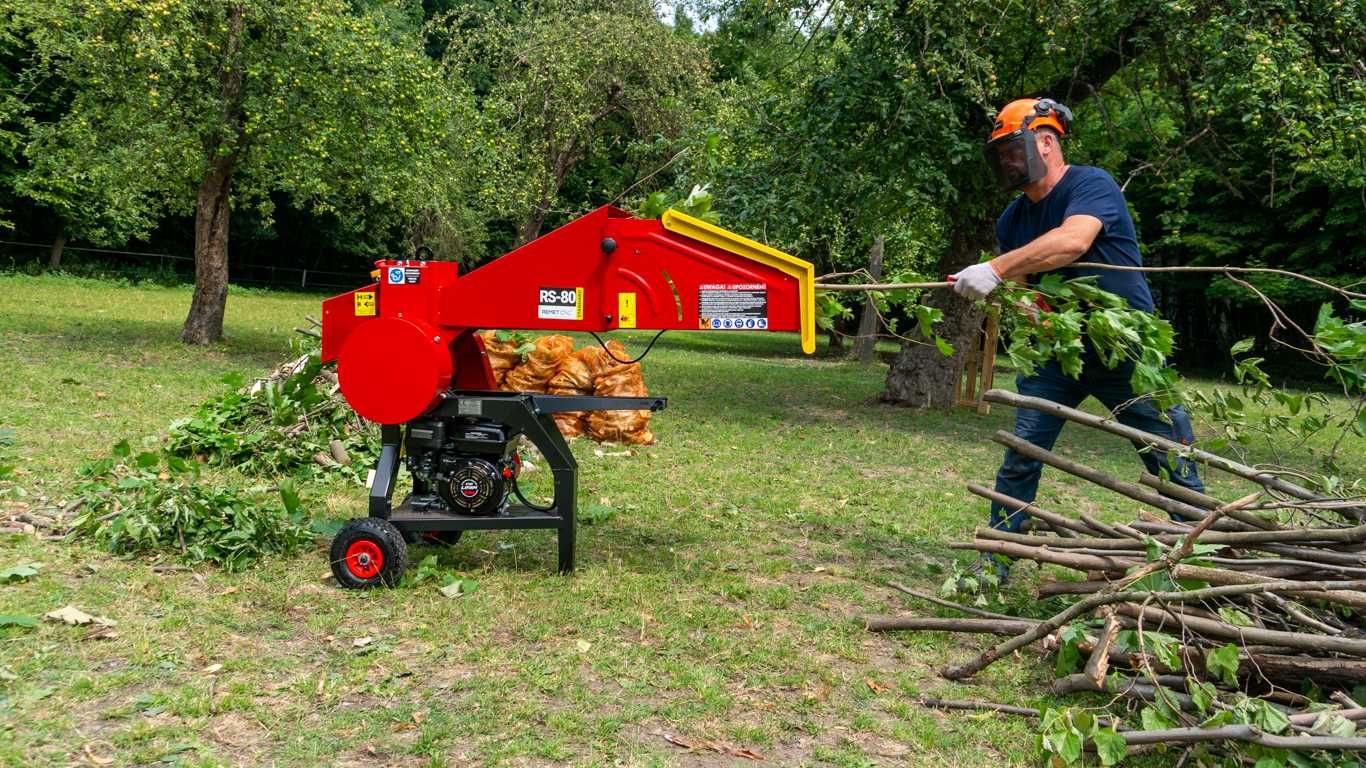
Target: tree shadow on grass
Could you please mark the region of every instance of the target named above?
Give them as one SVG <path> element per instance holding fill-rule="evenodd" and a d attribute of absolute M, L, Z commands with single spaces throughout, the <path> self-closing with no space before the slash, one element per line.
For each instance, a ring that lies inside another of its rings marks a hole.
<path fill-rule="evenodd" d="M 132 357 L 142 353 L 179 358 L 208 357 L 256 367 L 274 367 L 288 354 L 287 338 L 280 333 L 229 327 L 223 342 L 203 347 L 188 346 L 179 340 L 181 322 L 177 320 L 158 321 L 117 318 L 68 317 L 33 313 L 18 312 L 8 316 L 3 324 L 10 343 L 0 342 L 0 350 L 10 345 L 16 348 L 46 343 L 96 356 L 109 355 Z"/>

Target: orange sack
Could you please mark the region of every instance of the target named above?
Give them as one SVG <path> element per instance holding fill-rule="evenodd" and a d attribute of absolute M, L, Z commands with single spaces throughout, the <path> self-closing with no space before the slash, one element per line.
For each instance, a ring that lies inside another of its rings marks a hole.
<path fill-rule="evenodd" d="M 587 416 L 588 431 L 591 438 L 598 441 L 642 445 L 654 444 L 655 440 L 653 433 L 647 427 L 652 414 L 647 410 L 634 411 L 594 411 Z M 600 396 L 643 397 L 648 395 L 639 363 L 621 364 L 604 354 L 605 364 L 602 369 L 594 378 L 593 394 Z M 619 345 L 611 351 L 618 358 L 625 359 L 624 349 Z"/>
<path fill-rule="evenodd" d="M 521 363 L 521 356 L 515 351 L 517 345 L 510 341 L 497 340 L 496 332 L 490 330 L 481 333 L 486 353 L 494 378 L 495 386 L 501 387 L 504 379 L 509 371 Z"/>
<path fill-rule="evenodd" d="M 613 361 L 600 347 L 585 347 L 576 351 L 564 360 L 559 369 L 548 385 L 548 394 L 584 396 L 594 394 L 594 378 Z M 552 415 L 560 431 L 566 437 L 580 437 L 587 429 L 587 418 L 585 412 L 565 412 Z M 619 357 L 624 357 L 625 351 L 618 342 L 611 341 L 607 343 Z"/>
<path fill-rule="evenodd" d="M 527 356 L 526 361 L 509 371 L 501 384 L 501 389 L 509 391 L 528 392 L 546 392 L 551 378 L 556 374 L 562 363 L 573 352 L 573 342 L 568 336 L 558 335 L 548 335 L 536 340 L 535 347 Z"/>

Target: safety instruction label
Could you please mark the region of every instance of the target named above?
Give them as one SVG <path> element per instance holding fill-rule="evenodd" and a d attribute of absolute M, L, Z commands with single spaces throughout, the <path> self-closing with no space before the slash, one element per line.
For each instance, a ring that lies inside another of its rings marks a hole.
<path fill-rule="evenodd" d="M 636 316 L 636 294 L 633 292 L 620 292 L 618 296 L 618 329 L 635 328 L 637 323 Z"/>
<path fill-rule="evenodd" d="M 354 315 L 358 317 L 367 317 L 376 315 L 376 310 L 375 293 L 372 291 L 358 291 L 353 294 L 354 298 Z"/>
<path fill-rule="evenodd" d="M 392 266 L 386 269 L 386 282 L 391 285 L 410 284 L 419 284 L 421 276 L 421 270 L 417 267 L 408 267 Z"/>
<path fill-rule="evenodd" d="M 571 320 L 583 320 L 583 287 L 541 287 L 538 292 L 538 319 Z"/>
<path fill-rule="evenodd" d="M 699 328 L 717 330 L 765 330 L 768 322 L 767 287 L 763 284 L 701 284 L 699 288 Z"/>

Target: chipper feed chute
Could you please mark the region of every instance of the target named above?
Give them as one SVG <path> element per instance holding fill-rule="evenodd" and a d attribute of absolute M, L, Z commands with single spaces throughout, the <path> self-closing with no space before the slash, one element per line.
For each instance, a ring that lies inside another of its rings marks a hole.
<path fill-rule="evenodd" d="M 811 264 L 673 210 L 659 220 L 643 220 L 611 206 L 600 208 L 465 275 L 451 262 L 396 260 L 378 261 L 378 282 L 326 300 L 323 305 L 322 358 L 337 361 L 341 392 L 360 416 L 382 424 L 383 445 L 370 490 L 369 517 L 350 522 L 332 542 L 332 569 L 341 585 L 355 587 L 396 583 L 406 560 L 405 541 L 454 542 L 465 529 L 552 528 L 558 530 L 560 571 L 573 569 L 576 463 L 550 415 L 570 411 L 661 409 L 664 398 L 575 397 L 497 391 L 479 329 L 601 332 L 617 329 L 797 331 L 804 352 L 815 351 L 814 272 Z M 547 507 L 532 506 L 516 487 L 521 462 L 513 447 L 523 435 L 544 454 L 554 479 L 554 502 Z M 390 500 L 401 457 L 413 476 L 413 493 L 396 508 Z"/>

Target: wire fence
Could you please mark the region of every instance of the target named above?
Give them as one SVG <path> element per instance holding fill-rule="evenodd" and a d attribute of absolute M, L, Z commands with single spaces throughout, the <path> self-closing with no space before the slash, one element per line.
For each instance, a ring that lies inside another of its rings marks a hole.
<path fill-rule="evenodd" d="M 193 283 L 195 257 L 179 254 L 133 251 L 67 245 L 63 249 L 59 269 L 77 274 L 89 274 L 151 280 L 172 283 Z M 246 260 L 229 258 L 229 282 L 236 285 L 308 291 L 347 290 L 369 282 L 369 270 L 364 268 L 342 271 L 252 263 Z M 19 271 L 34 271 L 46 268 L 50 260 L 53 244 L 6 240 L 0 240 L 0 270 Z"/>

